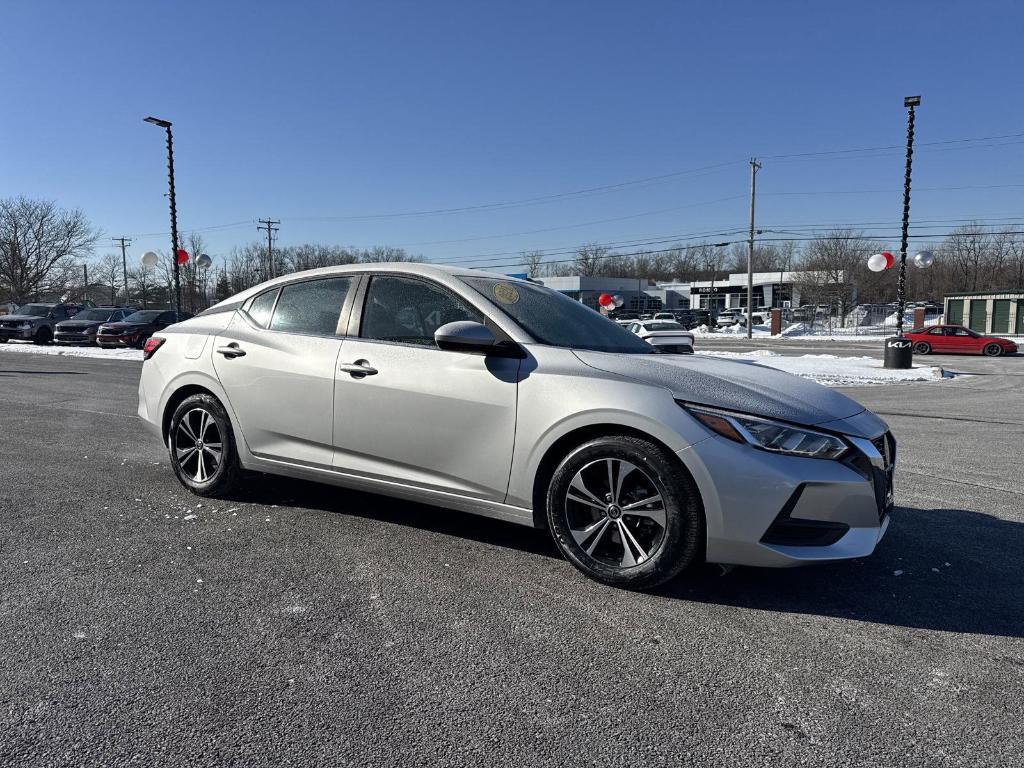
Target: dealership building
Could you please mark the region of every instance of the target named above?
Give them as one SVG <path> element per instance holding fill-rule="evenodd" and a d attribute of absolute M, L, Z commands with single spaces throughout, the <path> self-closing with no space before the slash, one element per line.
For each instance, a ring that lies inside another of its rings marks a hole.
<path fill-rule="evenodd" d="M 964 293 L 947 295 L 944 299 L 944 312 L 945 322 L 949 324 L 965 325 L 978 333 L 1001 335 L 1024 335 L 1024 290 Z"/>
<path fill-rule="evenodd" d="M 707 281 L 695 281 L 689 285 L 690 290 L 689 303 L 691 307 L 717 311 L 734 308 L 745 308 L 747 303 L 748 274 L 744 272 L 730 274 L 719 280 Z M 806 279 L 807 273 L 783 272 L 759 272 L 753 274 L 753 301 L 755 309 L 763 307 L 782 307 L 799 306 L 800 296 L 798 281 L 801 277 Z"/>

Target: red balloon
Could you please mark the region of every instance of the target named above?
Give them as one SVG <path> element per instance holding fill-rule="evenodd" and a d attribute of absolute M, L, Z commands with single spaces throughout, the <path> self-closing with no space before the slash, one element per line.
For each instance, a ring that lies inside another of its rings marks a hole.
<path fill-rule="evenodd" d="M 614 303 L 614 298 L 610 295 L 606 293 L 602 293 L 598 298 L 598 302 L 601 306 L 606 307 L 611 307 Z"/>
<path fill-rule="evenodd" d="M 189 255 L 186 250 L 182 249 L 178 249 L 176 253 L 176 263 L 180 265 L 187 263 L 189 259 Z"/>
<path fill-rule="evenodd" d="M 895 262 L 895 259 L 892 253 L 888 252 L 882 252 L 881 256 L 885 257 L 887 263 L 886 270 L 892 268 Z"/>

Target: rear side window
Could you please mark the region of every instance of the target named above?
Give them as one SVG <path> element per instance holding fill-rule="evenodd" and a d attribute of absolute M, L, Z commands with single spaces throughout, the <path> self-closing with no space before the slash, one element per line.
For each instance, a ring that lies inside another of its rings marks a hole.
<path fill-rule="evenodd" d="M 175 312 L 165 312 L 158 316 L 155 322 L 162 323 L 171 324 L 175 323 Z"/>
<path fill-rule="evenodd" d="M 275 289 L 263 293 L 253 299 L 247 311 L 251 319 L 258 325 L 264 328 L 268 327 L 271 318 L 271 314 L 280 289 Z"/>
<path fill-rule="evenodd" d="M 434 333 L 438 327 L 451 322 L 469 320 L 484 323 L 483 317 L 452 292 L 440 286 L 420 279 L 385 276 L 374 276 L 371 281 L 363 313 L 361 337 L 370 339 L 435 347 Z"/>
<path fill-rule="evenodd" d="M 350 289 L 352 277 L 339 277 L 295 283 L 283 287 L 269 326 L 271 330 L 314 335 L 337 335 L 341 310 Z"/>

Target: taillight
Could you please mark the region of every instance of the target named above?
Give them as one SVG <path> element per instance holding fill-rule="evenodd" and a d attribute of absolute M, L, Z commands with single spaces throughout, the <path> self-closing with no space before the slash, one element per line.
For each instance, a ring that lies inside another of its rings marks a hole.
<path fill-rule="evenodd" d="M 166 340 L 163 338 L 151 337 L 145 341 L 143 348 L 143 361 L 150 359 Z"/>

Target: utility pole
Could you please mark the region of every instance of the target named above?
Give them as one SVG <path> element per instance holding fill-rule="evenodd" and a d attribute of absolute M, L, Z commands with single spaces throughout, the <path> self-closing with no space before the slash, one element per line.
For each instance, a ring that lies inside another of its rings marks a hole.
<path fill-rule="evenodd" d="M 755 223 L 756 174 L 762 165 L 753 157 L 750 161 L 751 169 L 751 182 L 749 227 L 747 283 L 747 339 L 752 338 L 753 296 L 753 263 Z"/>
<path fill-rule="evenodd" d="M 259 224 L 256 228 L 260 231 L 266 231 L 267 235 L 268 251 L 268 279 L 275 276 L 275 272 L 272 251 L 273 233 L 279 231 L 279 227 L 273 226 L 281 223 L 280 220 L 273 220 L 269 218 L 267 219 L 259 219 Z"/>
<path fill-rule="evenodd" d="M 88 299 L 88 263 L 83 261 L 83 302 Z"/>
<path fill-rule="evenodd" d="M 126 306 L 130 304 L 127 269 L 126 264 L 126 247 L 131 244 L 132 240 L 123 236 L 119 238 L 111 238 L 112 241 L 120 244 L 122 255 L 123 280 L 124 288 L 125 304 Z"/>

